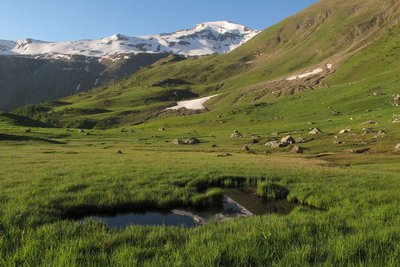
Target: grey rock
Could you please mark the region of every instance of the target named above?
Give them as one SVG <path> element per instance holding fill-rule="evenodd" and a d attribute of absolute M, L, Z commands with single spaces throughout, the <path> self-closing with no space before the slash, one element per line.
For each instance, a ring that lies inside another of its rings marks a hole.
<path fill-rule="evenodd" d="M 293 146 L 293 149 L 292 147 L 291 152 L 296 153 L 303 153 L 304 151 L 305 150 L 301 147 L 296 145 L 297 146 Z"/>
<path fill-rule="evenodd" d="M 316 135 L 322 133 L 322 131 L 321 130 L 317 128 L 313 128 L 309 133 L 311 135 Z"/>
<path fill-rule="evenodd" d="M 174 139 L 172 142 L 172 144 L 179 145 L 184 143 L 179 139 Z"/>
<path fill-rule="evenodd" d="M 350 128 L 344 128 L 346 129 L 342 129 L 339 133 L 340 134 L 346 134 L 351 132 L 353 130 Z"/>
<path fill-rule="evenodd" d="M 400 153 L 400 143 L 398 143 L 395 147 L 395 152 Z"/>
<path fill-rule="evenodd" d="M 374 121 L 370 120 L 369 121 L 363 122 L 362 125 L 377 125 L 378 123 Z"/>
<path fill-rule="evenodd" d="M 291 136 L 289 135 L 285 137 L 284 136 L 281 140 L 281 143 L 293 144 L 296 143 L 295 139 Z"/>
<path fill-rule="evenodd" d="M 220 153 L 219 154 L 218 152 L 217 157 L 224 157 L 233 156 L 231 154 L 224 152 Z"/>
<path fill-rule="evenodd" d="M 243 133 L 242 135 L 238 130 L 236 130 L 231 134 L 231 138 L 242 138 L 243 137 Z"/>
<path fill-rule="evenodd" d="M 394 95 L 393 102 L 394 100 L 394 106 L 400 106 L 400 94 L 396 94 L 398 95 Z"/>
<path fill-rule="evenodd" d="M 189 145 L 198 144 L 200 143 L 200 139 L 196 138 L 189 137 L 191 138 L 186 138 L 188 139 L 183 140 L 183 144 Z"/>

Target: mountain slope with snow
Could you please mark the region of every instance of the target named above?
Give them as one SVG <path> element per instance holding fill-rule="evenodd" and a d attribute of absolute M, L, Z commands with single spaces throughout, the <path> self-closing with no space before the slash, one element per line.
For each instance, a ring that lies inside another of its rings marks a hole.
<path fill-rule="evenodd" d="M 231 51 L 255 36 L 258 32 L 247 27 L 229 22 L 225 21 L 199 23 L 194 29 L 178 31 L 174 33 L 133 37 L 118 34 L 102 39 L 59 42 L 47 42 L 30 39 L 26 39 L 15 42 L 12 41 L 0 40 L 0 55 L 25 55 L 36 56 L 42 58 L 56 58 L 62 55 L 77 55 L 93 57 L 108 57 L 117 54 L 124 54 L 131 53 L 135 54 L 144 53 L 171 53 L 186 56 L 200 56 L 214 54 L 223 54 Z"/>

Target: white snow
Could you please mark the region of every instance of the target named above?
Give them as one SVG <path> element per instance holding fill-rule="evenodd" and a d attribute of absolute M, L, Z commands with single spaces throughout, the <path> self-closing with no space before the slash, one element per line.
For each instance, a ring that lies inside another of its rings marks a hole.
<path fill-rule="evenodd" d="M 76 92 L 78 92 L 81 86 L 81 84 L 78 84 L 77 88 L 76 86 Z"/>
<path fill-rule="evenodd" d="M 187 56 L 200 56 L 218 53 L 223 54 L 231 51 L 252 38 L 260 32 L 241 25 L 225 21 L 199 23 L 194 29 L 177 31 L 173 33 L 133 37 L 117 34 L 103 39 L 57 42 L 47 42 L 30 39 L 26 39 L 15 42 L 12 41 L 0 40 L 0 55 L 24 55 L 41 56 L 47 58 L 70 59 L 70 55 L 78 55 L 101 58 L 104 57 L 113 61 L 125 58 L 115 56 L 121 54 L 155 53 L 172 52 L 172 53 Z"/>
<path fill-rule="evenodd" d="M 216 95 L 210 96 L 192 100 L 182 101 L 177 102 L 177 105 L 166 109 L 167 110 L 178 110 L 182 108 L 184 108 L 192 110 L 200 110 L 205 109 L 204 104 L 206 102 L 212 98 L 218 96 L 218 94 Z"/>
<path fill-rule="evenodd" d="M 315 76 L 323 72 L 325 70 L 321 68 L 318 68 L 311 71 L 298 75 L 291 76 L 286 79 L 286 81 L 291 81 L 299 79 L 302 79 L 310 77 Z M 333 64 L 326 64 L 325 66 L 328 70 L 332 70 L 333 66 Z"/>

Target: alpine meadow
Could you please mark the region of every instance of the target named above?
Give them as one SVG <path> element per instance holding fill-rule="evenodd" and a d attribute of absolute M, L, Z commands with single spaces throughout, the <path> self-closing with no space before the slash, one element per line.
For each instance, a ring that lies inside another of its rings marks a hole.
<path fill-rule="evenodd" d="M 30 39 L 15 42 L 0 40 L 0 137 L 0 266 L 394 266 L 400 266 L 400 0 L 321 0 L 261 32 L 229 21 L 204 22 L 192 29 L 166 34 L 132 37 L 118 34 L 104 39 L 52 43 Z"/>

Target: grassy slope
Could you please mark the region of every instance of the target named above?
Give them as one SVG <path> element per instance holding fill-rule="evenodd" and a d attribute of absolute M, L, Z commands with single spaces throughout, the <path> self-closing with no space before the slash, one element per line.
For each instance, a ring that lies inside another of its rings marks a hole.
<path fill-rule="evenodd" d="M 224 111 L 233 106 L 246 105 L 251 106 L 254 102 L 252 98 L 257 91 L 244 89 L 250 86 L 260 90 L 265 87 L 263 82 L 280 77 L 284 78 L 295 72 L 316 66 L 321 66 L 325 63 L 334 63 L 335 68 L 341 70 L 344 60 L 352 56 L 359 60 L 364 50 L 358 51 L 364 45 L 379 39 L 394 23 L 398 4 L 394 1 L 385 1 L 377 5 L 376 1 L 323 1 L 296 15 L 262 32 L 251 41 L 227 55 L 205 57 L 201 59 L 192 59 L 176 62 L 160 64 L 144 69 L 132 77 L 109 86 L 104 90 L 96 90 L 92 92 L 79 94 L 66 99 L 70 105 L 53 108 L 45 115 L 50 122 L 57 122 L 62 125 L 79 127 L 83 119 L 90 119 L 100 128 L 115 127 L 119 125 L 140 123 L 155 118 L 166 107 L 173 105 L 174 101 L 162 101 L 152 99 L 161 94 L 167 94 L 173 90 L 189 90 L 201 95 L 223 93 L 217 105 L 210 105 L 214 109 Z M 172 78 L 187 82 L 185 85 L 154 86 L 167 78 Z M 66 109 L 92 109 L 95 107 L 109 111 L 91 114 L 66 111 Z M 382 73 L 380 65 L 372 65 L 369 71 L 375 73 Z M 268 94 L 263 100 L 267 102 L 275 100 Z M 391 57 L 390 51 L 383 51 L 383 57 Z M 379 57 L 378 53 L 370 53 L 372 63 L 374 57 Z M 346 68 L 341 74 L 351 75 Z M 336 85 L 337 80 L 330 80 L 330 85 Z M 347 97 L 342 102 L 351 101 Z M 385 48 L 391 47 L 382 42 Z M 352 80 L 359 80 L 357 76 Z M 361 79 L 370 76 L 364 75 Z"/>
<path fill-rule="evenodd" d="M 77 116 L 77 111 L 61 114 L 67 124 L 79 117 L 101 120 L 120 116 L 125 129 L 135 131 L 122 133 L 118 129 L 90 131 L 92 135 L 86 136 L 74 129 L 52 128 L 33 128 L 29 136 L 56 139 L 66 142 L 63 146 L 33 141 L 28 142 L 0 141 L 0 265 L 24 264 L 31 265 L 109 265 L 122 266 L 139 264 L 160 265 L 308 265 L 355 265 L 396 266 L 400 253 L 399 155 L 393 153 L 394 145 L 400 141 L 399 125 L 391 123 L 394 114 L 400 114 L 399 108 L 392 106 L 392 94 L 398 93 L 396 70 L 398 66 L 400 33 L 397 27 L 378 34 L 369 46 L 352 54 L 340 55 L 338 69 L 324 81 L 327 86 L 277 98 L 265 93 L 257 102 L 253 100 L 260 89 L 242 89 L 246 85 L 262 82 L 323 61 L 330 56 L 330 52 L 308 57 L 306 53 L 314 43 L 330 47 L 331 43 L 322 41 L 318 35 L 326 31 L 312 31 L 310 42 L 303 42 L 285 57 L 272 59 L 267 54 L 258 58 L 254 66 L 242 71 L 237 63 L 250 61 L 245 46 L 230 54 L 157 66 L 143 71 L 129 79 L 113 85 L 104 90 L 74 96 L 64 100 L 71 103 L 68 107 L 84 109 L 101 108 L 110 111 L 96 114 Z M 300 207 L 287 217 L 267 215 L 248 219 L 240 219 L 222 224 L 213 223 L 197 229 L 184 229 L 161 227 L 133 227 L 120 231 L 106 229 L 101 223 L 89 222 L 83 224 L 62 220 L 63 215 L 72 209 L 93 206 L 99 209 L 142 206 L 163 207 L 180 204 L 196 203 L 199 199 L 210 200 L 214 193 L 210 184 L 208 195 L 198 191 L 195 185 L 206 184 L 227 177 L 265 178 L 290 188 L 289 200 L 296 200 L 326 210 L 322 211 Z M 218 83 L 226 83 L 221 90 L 225 94 L 208 102 L 211 112 L 183 117 L 167 114 L 154 118 L 152 112 L 171 103 L 148 100 L 170 89 L 189 89 L 201 94 L 210 94 Z M 324 1 L 297 15 L 302 18 L 328 9 L 332 10 L 330 30 L 342 31 L 337 21 L 354 9 L 352 5 L 362 1 Z M 272 150 L 261 145 L 274 137 L 271 132 L 279 132 L 279 138 L 289 133 L 296 137 L 315 138 L 302 144 L 308 150 L 301 156 L 288 153 L 288 149 Z M 342 24 L 356 25 L 371 20 L 377 8 L 383 8 L 394 1 L 382 1 L 376 8 L 376 1 L 363 1 L 367 7 Z M 251 55 L 284 25 L 290 25 L 295 16 L 268 30 L 248 44 Z M 377 120 L 376 130 L 386 130 L 387 138 L 375 138 L 375 134 L 362 135 L 362 121 Z M 166 77 L 174 77 L 188 81 L 192 84 L 164 88 L 150 86 Z M 26 136 L 26 126 L 16 126 L 10 120 L 0 120 L 2 132 Z M 194 146 L 173 146 L 170 140 L 189 136 L 201 137 L 202 144 Z M 117 115 L 128 110 L 148 111 L 151 119 L 144 124 L 132 125 L 141 113 L 129 117 Z M 260 144 L 250 145 L 256 154 L 240 152 L 243 145 L 250 143 L 252 134 L 262 135 Z M 349 125 L 355 130 L 350 134 L 338 137 L 344 145 L 332 144 L 338 131 Z M 368 154 L 351 154 L 346 149 L 372 147 Z M 317 136 L 308 136 L 308 127 L 320 127 L 325 133 Z M 230 139 L 230 133 L 237 128 L 245 134 L 244 138 Z M 233 157 L 217 158 L 215 154 L 222 151 L 233 153 Z M 273 72 L 263 76 L 266 67 L 275 66 Z M 277 49 L 289 50 L 290 44 L 279 44 Z M 373 91 L 383 91 L 383 96 L 373 96 Z M 52 107 L 54 113 L 67 107 Z M 332 116 L 332 110 L 340 111 L 340 116 Z M 157 131 L 160 126 L 166 126 L 166 132 Z M 350 48 L 350 43 L 334 49 Z M 298 60 L 288 60 L 295 55 L 301 55 Z M 255 103 L 268 103 L 259 107 Z"/>

